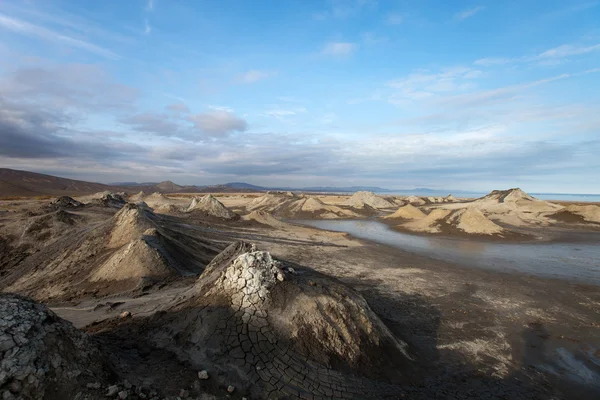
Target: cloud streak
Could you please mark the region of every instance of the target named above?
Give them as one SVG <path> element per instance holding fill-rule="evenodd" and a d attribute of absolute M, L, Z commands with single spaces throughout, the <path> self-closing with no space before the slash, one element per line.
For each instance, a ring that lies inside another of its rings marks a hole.
<path fill-rule="evenodd" d="M 458 21 L 462 21 L 472 17 L 478 13 L 484 10 L 485 7 L 481 6 L 475 6 L 475 7 L 468 9 L 462 11 L 455 14 L 454 18 Z"/>
<path fill-rule="evenodd" d="M 112 51 L 88 42 L 55 32 L 49 29 L 21 20 L 0 13 L 0 28 L 2 28 L 26 36 L 35 37 L 58 44 L 66 45 L 72 47 L 87 51 L 103 57 L 115 60 L 120 58 L 117 54 Z"/>
<path fill-rule="evenodd" d="M 326 43 L 321 52 L 321 54 L 328 56 L 339 57 L 347 57 L 351 55 L 358 49 L 358 45 L 354 43 L 348 42 L 330 42 Z"/>

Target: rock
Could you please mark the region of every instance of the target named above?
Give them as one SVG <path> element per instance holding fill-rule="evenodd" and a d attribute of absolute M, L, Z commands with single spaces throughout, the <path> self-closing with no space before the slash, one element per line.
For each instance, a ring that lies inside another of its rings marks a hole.
<path fill-rule="evenodd" d="M 179 397 L 183 399 L 185 399 L 189 398 L 189 391 L 184 389 L 181 389 L 179 393 Z"/>
<path fill-rule="evenodd" d="M 230 384 L 227 388 L 227 392 L 231 394 L 232 393 L 235 391 L 235 387 L 231 385 Z"/>
<path fill-rule="evenodd" d="M 89 383 L 85 386 L 89 389 L 92 389 L 97 390 L 101 388 L 101 384 L 99 382 L 95 382 L 93 383 Z"/>
<path fill-rule="evenodd" d="M 202 380 L 206 380 L 209 379 L 209 376 L 206 370 L 203 370 L 198 372 L 198 378 Z"/>
<path fill-rule="evenodd" d="M 128 392 L 126 391 L 121 391 L 119 392 L 118 393 L 118 398 L 122 400 L 123 400 L 127 399 L 128 395 Z"/>
<path fill-rule="evenodd" d="M 131 312 L 127 311 L 123 311 L 120 315 L 120 318 L 123 319 L 131 318 L 132 316 Z"/>
<path fill-rule="evenodd" d="M 0 392 L 4 398 L 14 398 L 13 393 L 20 399 L 47 398 L 49 387 L 59 392 L 79 387 L 79 379 L 84 370 L 87 378 L 105 379 L 107 374 L 100 351 L 88 336 L 74 328 L 72 324 L 62 319 L 42 305 L 30 299 L 13 294 L 0 293 L 0 341 L 3 349 L 0 353 Z"/>
<path fill-rule="evenodd" d="M 132 384 L 129 381 L 125 380 L 122 385 L 126 389 L 130 389 L 132 388 Z"/>
<path fill-rule="evenodd" d="M 106 397 L 114 397 L 119 391 L 119 390 L 118 386 L 114 385 L 110 386 L 107 389 Z"/>

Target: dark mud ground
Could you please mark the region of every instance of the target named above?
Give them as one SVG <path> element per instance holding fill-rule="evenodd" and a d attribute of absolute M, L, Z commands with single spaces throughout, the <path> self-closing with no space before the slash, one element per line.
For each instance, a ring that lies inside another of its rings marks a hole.
<path fill-rule="evenodd" d="M 468 268 L 427 258 L 382 245 L 356 240 L 345 236 L 302 227 L 292 227 L 280 230 L 258 225 L 215 224 L 199 226 L 197 234 L 220 241 L 249 240 L 282 259 L 336 278 L 360 292 L 397 337 L 408 343 L 416 361 L 409 373 L 412 382 L 405 387 L 404 398 L 437 399 L 595 399 L 600 398 L 600 287 L 513 273 L 502 273 Z M 164 287 L 154 287 L 143 293 L 98 299 L 94 298 L 51 304 L 57 313 L 92 334 L 119 358 L 114 360 L 122 374 L 135 384 L 136 376 L 174 393 L 197 382 L 191 367 L 136 337 L 123 336 L 120 324 L 129 322 L 115 319 L 123 310 L 131 311 L 134 321 L 151 315 L 161 309 L 192 285 L 193 279 L 187 278 Z M 223 388 L 211 381 L 201 390 L 223 395 Z M 241 392 L 232 398 L 241 398 Z"/>

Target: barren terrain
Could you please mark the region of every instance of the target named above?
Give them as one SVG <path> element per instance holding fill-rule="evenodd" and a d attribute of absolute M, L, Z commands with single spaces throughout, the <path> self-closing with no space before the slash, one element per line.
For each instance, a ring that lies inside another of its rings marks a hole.
<path fill-rule="evenodd" d="M 14 323 L 0 325 L 0 351 L 3 355 L 0 385 L 4 398 L 119 398 L 214 398 L 432 398 L 589 399 L 600 396 L 600 290 L 598 286 L 511 272 L 505 273 L 467 267 L 414 254 L 403 250 L 297 224 L 295 219 L 378 219 L 400 230 L 456 237 L 465 242 L 484 240 L 598 240 L 597 205 L 570 205 L 541 202 L 517 190 L 497 192 L 478 200 L 392 196 L 380 197 L 367 192 L 353 196 L 283 193 L 145 194 L 98 193 L 69 200 L 0 200 L 0 290 L 27 296 L 50 307 L 52 311 L 38 310 L 35 315 L 58 314 L 42 318 L 5 316 Z M 40 355 L 48 352 L 34 341 L 23 341 L 16 333 L 36 330 L 50 336 L 57 329 L 71 342 L 60 347 L 58 358 L 76 360 L 70 371 Z M 0 311 L 7 313 L 41 307 L 3 294 Z M 51 321 L 60 328 L 35 328 L 44 320 Z M 36 356 L 33 362 L 19 357 L 26 349 Z M 101 357 L 94 364 L 80 346 Z M 82 336 L 60 317 L 87 334 Z M 45 368 L 45 375 L 38 375 L 35 368 Z"/>

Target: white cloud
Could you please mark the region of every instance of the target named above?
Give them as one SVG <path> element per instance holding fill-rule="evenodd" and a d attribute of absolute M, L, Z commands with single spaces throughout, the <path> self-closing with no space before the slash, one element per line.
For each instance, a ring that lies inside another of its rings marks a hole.
<path fill-rule="evenodd" d="M 148 0 L 146 5 L 145 10 L 149 12 L 149 11 L 153 11 L 154 7 L 154 1 L 152 0 Z"/>
<path fill-rule="evenodd" d="M 291 116 L 306 112 L 306 110 L 304 107 L 288 108 L 281 108 L 277 107 L 268 110 L 263 113 L 264 115 L 280 119 Z"/>
<path fill-rule="evenodd" d="M 258 81 L 263 80 L 273 75 L 274 74 L 266 71 L 256 70 L 250 70 L 238 76 L 238 82 L 246 84 L 254 83 Z"/>
<path fill-rule="evenodd" d="M 483 10 L 485 8 L 482 6 L 477 6 L 472 8 L 464 10 L 455 14 L 455 19 L 461 21 L 469 18 L 473 16 Z"/>
<path fill-rule="evenodd" d="M 331 42 L 326 44 L 321 52 L 322 54 L 330 56 L 334 56 L 338 57 L 349 56 L 357 50 L 358 46 L 357 44 L 348 42 Z"/>
<path fill-rule="evenodd" d="M 81 49 L 111 59 L 117 59 L 120 57 L 117 54 L 109 50 L 85 41 L 61 34 L 40 26 L 32 24 L 28 22 L 11 17 L 4 14 L 0 13 L 0 27 L 13 32 L 32 37 L 37 37 L 41 39 Z"/>
<path fill-rule="evenodd" d="M 233 113 L 225 110 L 214 110 L 189 116 L 188 120 L 193 123 L 195 128 L 210 136 L 221 137 L 226 136 L 235 131 L 242 132 L 247 130 L 247 122 Z"/>
<path fill-rule="evenodd" d="M 391 13 L 393 14 L 389 14 L 386 19 L 386 22 L 391 25 L 399 25 L 403 23 L 405 19 L 404 15 L 396 13 Z"/>
<path fill-rule="evenodd" d="M 346 19 L 361 14 L 362 11 L 373 9 L 377 6 L 377 0 L 330 0 L 331 5 L 329 9 L 319 12 L 313 13 L 313 19 L 318 20 L 325 20 L 329 18 L 338 19 Z"/>
<path fill-rule="evenodd" d="M 474 62 L 475 65 L 488 66 L 507 64 L 515 61 L 515 59 L 507 58 L 481 58 L 483 59 L 479 59 Z"/>
<path fill-rule="evenodd" d="M 144 23 L 144 34 L 148 35 L 149 34 L 151 33 L 152 29 L 147 18 L 146 20 L 145 18 Z"/>
<path fill-rule="evenodd" d="M 548 50 L 541 53 L 534 57 L 534 59 L 562 58 L 571 56 L 585 54 L 600 50 L 600 44 L 595 44 L 595 45 L 583 47 L 584 46 L 566 45 L 562 45 Z"/>
<path fill-rule="evenodd" d="M 437 93 L 446 92 L 457 92 L 464 91 L 473 87 L 473 80 L 477 78 L 481 75 L 481 71 L 465 67 L 456 67 L 443 70 L 438 73 L 430 73 L 418 72 L 410 74 L 406 77 L 388 82 L 388 86 L 400 90 L 400 91 L 392 96 L 390 101 L 395 104 L 401 103 L 401 98 L 406 98 L 416 100 L 424 99 L 432 96 Z"/>

